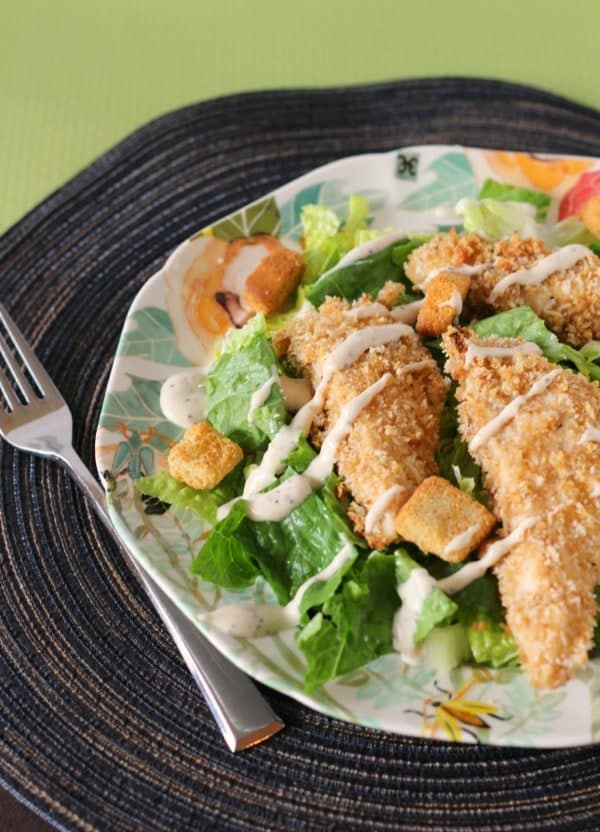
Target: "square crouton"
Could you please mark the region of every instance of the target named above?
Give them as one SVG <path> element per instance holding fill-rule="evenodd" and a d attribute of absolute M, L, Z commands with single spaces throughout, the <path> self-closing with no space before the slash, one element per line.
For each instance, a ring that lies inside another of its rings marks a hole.
<path fill-rule="evenodd" d="M 195 489 L 204 490 L 213 488 L 243 459 L 243 451 L 236 443 L 223 436 L 206 421 L 195 424 L 186 430 L 183 438 L 171 448 L 168 458 L 169 473 L 176 479 Z"/>
<path fill-rule="evenodd" d="M 247 278 L 242 296 L 242 304 L 248 309 L 256 313 L 261 312 L 268 316 L 279 310 L 288 298 L 298 287 L 306 265 L 301 255 L 289 249 L 282 247 L 267 255 Z"/>
<path fill-rule="evenodd" d="M 433 476 L 424 480 L 398 512 L 395 522 L 396 531 L 406 540 L 415 543 L 423 552 L 435 554 L 447 562 L 459 563 L 487 537 L 496 523 L 496 517 L 481 504 L 442 478 Z"/>
<path fill-rule="evenodd" d="M 416 326 L 417 332 L 427 337 L 434 337 L 443 333 L 453 322 L 462 310 L 462 305 L 470 285 L 470 277 L 466 275 L 445 271 L 436 276 L 427 289 L 425 300 L 419 311 Z"/>

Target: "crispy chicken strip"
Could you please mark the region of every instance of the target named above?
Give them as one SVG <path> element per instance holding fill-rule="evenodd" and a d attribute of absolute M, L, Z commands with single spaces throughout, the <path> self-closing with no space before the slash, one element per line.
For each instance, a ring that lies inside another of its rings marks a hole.
<path fill-rule="evenodd" d="M 533 685 L 542 689 L 563 685 L 586 660 L 592 641 L 596 610 L 594 587 L 599 580 L 600 526 L 600 388 L 580 375 L 555 366 L 523 339 L 477 338 L 470 330 L 450 328 L 443 337 L 448 370 L 456 381 L 460 431 L 481 467 L 498 516 L 507 535 L 528 521 L 534 521 L 495 569 L 509 625 L 519 646 L 522 662 Z"/>
<path fill-rule="evenodd" d="M 349 366 L 334 372 L 327 389 L 323 408 L 313 423 L 311 438 L 318 447 L 340 416 L 342 407 L 387 373 L 392 375 L 386 386 L 360 414 L 336 453 L 336 467 L 343 480 L 342 491 L 352 495 L 350 516 L 357 531 L 364 535 L 372 548 L 382 548 L 398 538 L 393 519 L 401 506 L 424 479 L 437 471 L 435 457 L 439 434 L 439 420 L 446 394 L 446 385 L 431 355 L 412 333 L 384 345 L 370 348 Z M 322 378 L 324 362 L 335 347 L 359 329 L 394 323 L 393 315 L 381 304 L 373 304 L 367 296 L 351 305 L 339 298 L 328 298 L 319 308 L 293 320 L 273 338 L 280 353 L 286 352 L 288 362 L 316 386 Z"/>
<path fill-rule="evenodd" d="M 465 306 L 467 313 L 480 316 L 524 305 L 530 306 L 562 340 L 577 347 L 600 337 L 600 259 L 591 252 L 568 267 L 556 270 L 541 282 L 529 285 L 518 283 L 498 285 L 508 275 L 534 266 L 557 249 L 549 250 L 541 240 L 523 239 L 515 233 L 511 238 L 492 243 L 475 234 L 459 235 L 453 230 L 446 234 L 440 234 L 411 254 L 406 267 L 406 274 L 415 286 L 426 290 L 428 281 L 441 269 L 448 267 L 471 276 L 471 283 Z"/>

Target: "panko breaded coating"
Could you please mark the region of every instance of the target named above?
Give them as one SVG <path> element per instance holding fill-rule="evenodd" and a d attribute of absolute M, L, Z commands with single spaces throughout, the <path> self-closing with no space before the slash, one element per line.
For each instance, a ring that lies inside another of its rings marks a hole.
<path fill-rule="evenodd" d="M 431 355 L 412 331 L 394 341 L 368 349 L 352 364 L 334 372 L 327 387 L 323 407 L 312 424 L 311 438 L 318 447 L 340 416 L 342 407 L 388 372 L 391 376 L 387 384 L 360 413 L 337 450 L 336 467 L 342 478 L 342 491 L 353 496 L 349 514 L 357 531 L 364 535 L 372 548 L 383 548 L 399 537 L 394 527 L 394 518 L 400 507 L 425 478 L 437 472 L 435 457 L 439 434 L 439 420 L 446 394 L 446 385 Z M 393 324 L 395 318 L 380 305 L 374 307 L 368 295 L 352 304 L 339 298 L 327 298 L 320 308 L 295 318 L 275 337 L 280 349 L 285 348 L 287 361 L 317 386 L 322 376 L 324 363 L 335 347 L 360 328 Z"/>
<path fill-rule="evenodd" d="M 203 421 L 193 425 L 185 431 L 184 437 L 171 448 L 168 457 L 168 466 L 171 476 L 193 488 L 201 490 L 214 488 L 243 458 L 242 448 L 234 442 L 222 435 L 207 422 Z"/>
<path fill-rule="evenodd" d="M 485 484 L 493 499 L 493 509 L 508 535 L 526 521 L 534 521 L 519 541 L 496 567 L 502 600 L 506 610 L 508 624 L 520 648 L 522 662 L 534 687 L 551 688 L 564 684 L 585 661 L 592 642 L 596 611 L 593 588 L 599 581 L 600 539 L 600 387 L 577 373 L 557 367 L 521 339 L 479 338 L 467 329 L 450 328 L 443 337 L 448 370 L 456 381 L 460 432 L 483 471 Z"/>
<path fill-rule="evenodd" d="M 432 240 L 412 252 L 407 262 L 406 273 L 414 285 L 424 290 L 439 270 L 450 268 L 468 273 L 472 281 L 464 307 L 469 316 L 482 316 L 524 305 L 530 306 L 562 340 L 574 346 L 583 346 L 587 341 L 600 339 L 600 259 L 590 252 L 569 267 L 555 271 L 539 283 L 528 285 L 514 283 L 494 292 L 501 280 L 518 271 L 531 268 L 558 249 L 548 249 L 541 240 L 522 238 L 516 233 L 510 238 L 493 243 L 475 234 L 459 235 L 453 230 L 448 233 L 436 235 Z"/>

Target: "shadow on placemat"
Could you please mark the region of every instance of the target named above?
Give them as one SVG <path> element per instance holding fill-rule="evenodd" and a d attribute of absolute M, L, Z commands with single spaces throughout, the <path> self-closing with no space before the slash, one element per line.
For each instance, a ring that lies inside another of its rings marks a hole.
<path fill-rule="evenodd" d="M 205 706 L 174 649 L 114 547 L 65 476 L 53 465 L 19 455 L 2 445 L 0 625 L 0 781 L 60 828 L 71 830 L 402 830 L 575 830 L 600 828 L 600 755 L 595 747 L 550 751 L 458 746 L 384 734 L 328 719 L 272 691 L 264 691 L 287 724 L 286 730 L 265 745 L 234 757 L 224 747 Z M 600 156 L 600 114 L 540 91 L 495 81 L 447 78 L 410 81 L 347 89 L 278 91 L 235 96 L 188 107 L 160 118 L 133 134 L 30 213 L 0 240 L 2 298 L 36 348 L 75 412 L 75 444 L 91 467 L 100 403 L 125 313 L 137 290 L 181 239 L 219 217 L 316 166 L 343 156 L 419 143 L 447 143 Z"/>

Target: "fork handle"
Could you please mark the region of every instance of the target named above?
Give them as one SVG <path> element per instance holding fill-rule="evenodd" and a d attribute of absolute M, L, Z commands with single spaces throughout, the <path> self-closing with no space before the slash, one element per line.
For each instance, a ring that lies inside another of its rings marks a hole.
<path fill-rule="evenodd" d="M 192 676 L 203 694 L 227 745 L 233 751 L 242 750 L 266 740 L 285 726 L 250 679 L 215 648 L 136 560 L 118 536 L 108 512 L 105 492 L 73 448 L 63 448 L 56 456 L 88 498 L 98 516 L 112 536 L 130 567 L 140 581 L 160 618 L 173 639 Z"/>

